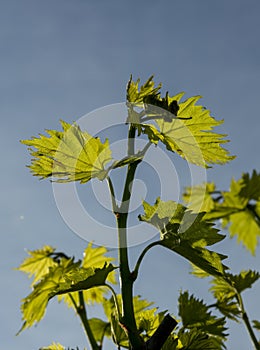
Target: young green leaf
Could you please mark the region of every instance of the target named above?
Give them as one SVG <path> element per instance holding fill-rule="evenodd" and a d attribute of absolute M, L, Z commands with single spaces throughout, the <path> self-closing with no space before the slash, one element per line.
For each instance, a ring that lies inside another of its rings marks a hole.
<path fill-rule="evenodd" d="M 75 263 L 71 260 L 63 259 L 60 264 L 49 269 L 49 273 L 44 275 L 42 279 L 36 284 L 35 284 L 32 292 L 25 298 L 22 301 L 21 309 L 24 322 L 22 327 L 19 333 L 23 330 L 32 326 L 36 323 L 40 321 L 44 316 L 49 299 L 59 290 L 60 283 L 64 282 L 64 276 L 74 269 L 80 265 L 81 262 Z"/>
<path fill-rule="evenodd" d="M 108 322 L 106 322 L 98 318 L 92 318 L 88 320 L 88 321 L 94 337 L 96 341 L 102 344 L 104 337 L 111 337 L 111 330 L 110 323 Z"/>
<path fill-rule="evenodd" d="M 202 300 L 197 299 L 192 295 L 190 296 L 187 291 L 180 294 L 179 301 L 179 314 L 182 320 L 183 328 L 194 329 L 203 333 L 218 338 L 219 342 L 223 347 L 223 342 L 227 334 L 224 332 L 228 329 L 225 326 L 225 318 L 218 318 L 210 313 L 209 308 Z"/>
<path fill-rule="evenodd" d="M 182 350 L 183 348 L 180 341 L 176 335 L 172 334 L 167 338 L 167 339 L 162 348 L 160 349 L 163 350 Z"/>
<path fill-rule="evenodd" d="M 219 294 L 219 296 L 215 305 L 218 310 L 226 317 L 227 317 L 232 320 L 238 322 L 238 320 L 241 316 L 241 310 L 237 302 L 233 297 L 229 297 L 224 294 Z"/>
<path fill-rule="evenodd" d="M 191 210 L 197 213 L 200 212 L 209 212 L 214 209 L 215 205 L 215 203 L 213 199 L 211 194 L 215 191 L 215 185 L 212 181 L 212 183 L 205 183 L 201 184 L 191 187 L 187 187 L 185 188 L 185 192 L 183 194 L 183 199 L 185 203 L 188 207 Z"/>
<path fill-rule="evenodd" d="M 229 230 L 231 238 L 236 235 L 238 242 L 242 242 L 245 247 L 250 251 L 254 256 L 258 241 L 258 237 L 260 236 L 260 227 L 256 221 L 252 212 L 246 209 L 246 210 L 234 214 L 229 217 L 230 223 Z"/>
<path fill-rule="evenodd" d="M 222 314 L 233 320 L 236 320 L 243 315 L 241 313 L 241 308 L 238 302 L 237 296 L 245 290 L 249 288 L 259 279 L 260 275 L 258 272 L 250 270 L 246 271 L 243 271 L 236 275 L 231 274 L 227 272 L 224 278 L 214 278 L 211 282 L 212 286 L 210 289 L 214 296 L 217 300 L 216 306 Z"/>
<path fill-rule="evenodd" d="M 260 322 L 256 320 L 253 320 L 254 328 L 260 331 Z"/>
<path fill-rule="evenodd" d="M 219 234 L 217 229 L 213 228 L 213 224 L 204 220 L 204 213 L 195 214 L 189 211 L 186 211 L 185 207 L 172 201 L 164 202 L 158 198 L 153 206 L 145 202 L 143 204 L 145 214 L 138 217 L 140 220 L 151 224 L 160 230 L 160 241 L 157 243 L 163 246 L 174 251 L 184 257 L 197 266 L 209 274 L 218 276 L 223 274 L 226 267 L 222 265 L 222 261 L 226 256 L 213 252 L 205 248 L 205 247 L 216 243 L 224 239 L 224 236 Z"/>
<path fill-rule="evenodd" d="M 178 338 L 181 345 L 182 346 L 176 348 L 179 350 L 219 350 L 224 349 L 226 348 L 222 341 L 223 340 L 220 340 L 216 337 L 210 336 L 200 331 L 195 328 L 196 329 L 192 329 L 189 331 L 183 331 L 178 333 Z"/>
<path fill-rule="evenodd" d="M 61 182 L 79 181 L 84 183 L 95 177 L 102 181 L 106 176 L 109 169 L 105 169 L 105 165 L 111 161 L 111 152 L 108 140 L 102 143 L 99 138 L 95 138 L 86 132 L 81 131 L 80 127 L 75 124 L 71 124 L 61 121 L 63 131 L 59 132 L 55 130 L 46 130 L 49 136 L 40 135 L 39 138 L 35 137 L 30 140 L 21 140 L 23 144 L 33 147 L 36 151 L 30 148 L 30 152 L 33 157 L 30 167 L 33 175 L 43 178 L 51 177 L 54 181 Z"/>
<path fill-rule="evenodd" d="M 247 174 L 243 174 L 242 178 L 236 181 L 237 180 L 232 179 L 229 191 L 215 191 L 214 187 L 209 188 L 209 184 L 198 186 L 186 189 L 184 196 L 185 201 L 191 201 L 190 208 L 196 212 L 202 208 L 206 211 L 204 219 L 213 221 L 211 220 L 221 219 L 223 227 L 228 227 L 231 237 L 236 235 L 239 243 L 240 241 L 254 256 L 260 234 L 260 201 L 255 201 L 258 196 L 258 187 L 260 187 L 260 176 L 254 171 L 251 177 Z M 213 197 L 217 194 L 218 197 Z"/>
<path fill-rule="evenodd" d="M 242 293 L 245 290 L 251 288 L 254 283 L 260 278 L 260 276 L 259 272 L 249 270 L 247 271 L 242 271 L 238 274 L 234 275 L 235 274 L 226 274 L 228 283 L 234 288 L 235 288 L 238 293 Z"/>
<path fill-rule="evenodd" d="M 55 251 L 55 249 L 50 246 L 44 246 L 40 249 L 32 251 L 28 251 L 29 257 L 25 258 L 21 265 L 16 269 L 19 270 L 28 274 L 30 279 L 33 275 L 34 277 L 34 281 L 33 279 L 32 285 L 39 281 L 43 276 L 49 272 L 49 268 L 57 265 L 57 262 L 55 262 L 52 255 Z"/>
<path fill-rule="evenodd" d="M 46 347 L 38 349 L 41 350 L 65 350 L 65 347 L 58 343 L 54 343 L 54 341 L 52 344 Z"/>
<path fill-rule="evenodd" d="M 127 85 L 127 95 L 126 97 L 128 102 L 136 104 L 142 104 L 145 97 L 150 96 L 156 96 L 158 95 L 161 88 L 161 84 L 159 84 L 156 88 L 153 80 L 153 76 L 152 76 L 139 88 L 140 79 L 138 79 L 135 83 L 132 79 L 132 75 Z"/>
<path fill-rule="evenodd" d="M 93 287 L 103 285 L 109 273 L 115 269 L 111 264 L 102 268 L 90 268 L 86 269 L 79 266 L 81 262 L 74 263 L 72 259 L 63 259 L 57 266 L 50 268 L 49 273 L 44 276 L 34 287 L 32 292 L 24 299 L 21 308 L 24 321 L 21 331 L 31 326 L 35 323 L 40 321 L 44 315 L 49 300 L 55 296 L 61 294 L 69 293 L 81 290 L 86 290 Z"/>
<path fill-rule="evenodd" d="M 171 122 L 168 122 L 163 119 L 157 119 L 156 122 L 159 128 L 160 137 L 160 141 L 164 143 L 168 150 L 178 153 L 178 154 L 189 162 L 201 166 L 206 167 L 210 164 L 224 164 L 235 158 L 229 155 L 228 151 L 221 146 L 228 141 L 224 140 L 225 135 L 214 133 L 211 130 L 222 123 L 222 121 L 217 121 L 212 117 L 210 115 L 210 111 L 203 108 L 204 107 L 195 104 L 200 99 L 200 95 L 186 99 L 183 103 L 179 103 L 179 107 L 178 118 L 173 118 Z"/>
<path fill-rule="evenodd" d="M 260 173 L 257 173 L 256 170 L 254 170 L 251 176 L 251 178 L 249 173 L 244 173 L 242 176 L 242 187 L 240 193 L 239 193 L 241 197 L 244 197 L 250 200 L 251 199 L 256 200 L 256 201 L 260 199 Z"/>
<path fill-rule="evenodd" d="M 148 340 L 150 338 L 161 322 L 164 316 L 166 311 L 161 312 L 157 312 L 157 308 L 149 308 L 154 304 L 146 300 L 139 297 L 141 296 L 134 296 L 133 300 L 134 312 L 137 325 L 138 332 L 143 336 L 144 340 Z M 122 327 L 120 323 L 116 314 L 116 310 L 114 301 L 113 297 L 109 299 L 106 299 L 103 303 L 104 312 L 111 324 L 113 337 L 116 344 L 124 347 L 128 347 L 128 339 L 125 332 Z M 117 298 L 120 310 L 122 307 L 122 298 L 120 294 L 116 296 Z"/>
<path fill-rule="evenodd" d="M 94 247 L 90 242 L 84 251 L 84 255 L 82 263 L 82 267 L 87 269 L 91 267 L 94 268 L 102 268 L 105 264 L 109 265 L 108 264 L 116 259 L 106 256 L 107 250 L 105 247 Z M 108 288 L 101 286 L 97 287 L 94 287 L 90 289 L 83 291 L 84 300 L 87 304 L 100 303 L 104 302 L 104 296 L 109 292 Z M 57 297 L 60 301 L 61 299 L 70 307 L 74 307 L 74 306 L 68 294 L 65 294 Z M 115 272 L 111 271 L 107 277 L 107 282 L 114 284 L 116 283 L 115 276 Z M 79 301 L 78 293 L 72 293 L 73 298 L 77 304 Z"/>

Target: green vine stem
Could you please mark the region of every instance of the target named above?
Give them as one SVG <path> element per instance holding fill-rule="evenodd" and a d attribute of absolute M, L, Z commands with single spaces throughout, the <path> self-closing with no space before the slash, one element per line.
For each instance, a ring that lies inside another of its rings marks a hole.
<path fill-rule="evenodd" d="M 111 178 L 108 176 L 107 175 L 107 180 L 110 192 L 111 200 L 112 204 L 112 208 L 115 215 L 118 211 L 118 207 L 116 203 L 114 188 Z"/>
<path fill-rule="evenodd" d="M 133 285 L 134 281 L 129 268 L 129 264 L 127 242 L 127 223 L 129 207 L 132 189 L 136 168 L 140 161 L 136 161 L 128 165 L 127 173 L 123 193 L 121 204 L 119 211 L 116 216 L 117 220 L 119 251 L 120 280 L 122 299 L 122 322 L 128 334 L 129 340 L 133 350 L 138 350 L 145 349 L 145 344 L 143 340 L 139 335 L 135 319 L 133 303 Z M 128 139 L 128 156 L 133 155 L 135 146 L 134 140 L 135 136 L 136 128 L 131 124 L 129 128 Z"/>
<path fill-rule="evenodd" d="M 110 285 L 105 283 L 104 286 L 108 288 L 111 292 L 113 297 L 116 310 L 118 317 L 119 320 L 121 320 L 121 316 L 120 309 L 118 301 L 117 296 L 114 290 Z"/>
<path fill-rule="evenodd" d="M 151 243 L 147 246 L 146 246 L 140 255 L 136 263 L 134 270 L 132 272 L 132 276 L 135 281 L 138 276 L 138 275 L 141 263 L 145 255 L 151 248 L 155 246 L 160 245 L 160 241 L 156 241 Z"/>
<path fill-rule="evenodd" d="M 84 300 L 83 291 L 79 291 L 78 293 L 79 301 L 79 305 L 77 305 L 77 304 L 71 293 L 68 294 L 78 315 L 79 316 L 86 334 L 88 338 L 92 348 L 92 350 L 101 350 L 101 348 L 97 343 L 95 339 L 92 331 L 88 321 L 86 309 Z"/>
<path fill-rule="evenodd" d="M 238 292 L 237 291 L 236 296 L 237 300 L 241 309 L 242 316 L 243 322 L 244 322 L 255 348 L 255 350 L 260 350 L 260 344 L 257 339 L 254 332 L 252 327 L 245 309 L 244 306 L 241 294 Z"/>

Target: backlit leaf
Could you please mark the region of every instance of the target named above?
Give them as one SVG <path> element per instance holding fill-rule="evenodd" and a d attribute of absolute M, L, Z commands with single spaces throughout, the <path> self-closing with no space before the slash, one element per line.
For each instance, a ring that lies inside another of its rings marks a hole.
<path fill-rule="evenodd" d="M 154 96 L 158 94 L 161 87 L 161 83 L 156 87 L 153 81 L 153 76 L 152 76 L 147 80 L 145 84 L 143 84 L 139 89 L 140 79 L 138 79 L 135 83 L 132 79 L 132 76 L 131 76 L 127 86 L 127 101 L 131 103 L 140 104 L 138 103 L 143 103 L 143 99 L 147 96 Z"/>
<path fill-rule="evenodd" d="M 30 251 L 28 251 L 29 257 L 25 258 L 21 265 L 17 268 L 19 270 L 28 274 L 30 278 L 31 277 L 34 276 L 33 284 L 41 279 L 45 274 L 49 272 L 49 268 L 57 265 L 57 262 L 55 262 L 52 255 L 55 251 L 55 249 L 50 246 L 44 246 L 44 247 L 38 250 Z"/>
<path fill-rule="evenodd" d="M 229 191 L 215 191 L 214 187 L 208 188 L 209 184 L 198 186 L 187 189 L 184 195 L 185 202 L 189 201 L 189 207 L 196 212 L 202 208 L 206 211 L 204 219 L 209 221 L 220 219 L 222 220 L 222 226 L 228 228 L 231 237 L 236 236 L 239 243 L 241 242 L 254 256 L 260 234 L 260 201 L 257 201 L 260 184 L 260 175 L 254 171 L 251 177 L 247 174 L 243 174 L 242 178 L 238 180 L 232 179 Z"/>
<path fill-rule="evenodd" d="M 108 257 L 104 254 L 107 254 L 107 249 L 104 247 L 93 247 L 92 243 L 89 243 L 87 247 L 84 251 L 84 255 L 82 263 L 82 267 L 87 268 L 91 267 L 98 268 L 102 268 L 106 264 L 108 264 L 116 259 L 112 258 L 113 257 Z M 87 304 L 100 303 L 104 302 L 104 296 L 109 292 L 108 288 L 101 286 L 97 287 L 94 287 L 90 289 L 83 291 L 84 300 Z M 65 295 L 59 296 L 59 300 L 63 299 L 69 307 L 74 307 L 70 297 L 66 293 Z M 114 284 L 116 283 L 115 276 L 115 272 L 111 271 L 107 278 L 107 282 Z M 79 300 L 78 293 L 72 293 L 73 298 L 78 304 Z"/>
<path fill-rule="evenodd" d="M 51 177 L 54 181 L 61 182 L 79 181 L 84 183 L 95 177 L 102 181 L 105 178 L 109 169 L 105 169 L 106 164 L 111 161 L 111 152 L 108 140 L 102 143 L 99 138 L 95 138 L 86 132 L 81 131 L 80 127 L 75 124 L 71 124 L 61 121 L 63 131 L 49 130 L 46 131 L 49 136 L 40 135 L 29 140 L 21 140 L 23 144 L 33 147 L 36 151 L 30 148 L 30 152 L 33 157 L 30 167 L 33 175 L 43 178 Z"/>
<path fill-rule="evenodd" d="M 256 320 L 253 320 L 254 328 L 258 330 L 260 330 L 260 322 Z"/>
<path fill-rule="evenodd" d="M 260 198 L 260 173 L 257 173 L 256 170 L 254 170 L 251 176 L 251 178 L 249 173 L 244 173 L 242 176 L 242 188 L 240 192 L 240 196 L 243 197 L 250 199 L 259 200 Z"/>
<path fill-rule="evenodd" d="M 209 307 L 203 301 L 196 298 L 192 295 L 190 296 L 187 291 L 180 294 L 179 299 L 179 314 L 182 320 L 183 327 L 193 329 L 191 328 L 195 328 L 200 330 L 208 334 L 224 338 L 226 336 L 225 331 L 226 331 L 225 324 L 225 318 L 217 318 L 216 316 L 212 315 Z"/>
<path fill-rule="evenodd" d="M 258 238 L 260 235 L 260 227 L 257 223 L 252 213 L 248 210 L 244 210 L 244 211 L 234 214 L 229 217 L 230 223 L 229 230 L 231 238 L 236 235 L 238 242 L 242 242 L 249 251 L 254 255 L 256 247 L 257 246 Z"/>
<path fill-rule="evenodd" d="M 104 336 L 111 337 L 111 333 L 110 324 L 109 322 L 106 322 L 98 318 L 92 318 L 88 320 L 88 321 L 94 337 L 97 342 L 102 343 L 103 341 Z"/>
<path fill-rule="evenodd" d="M 33 291 L 24 299 L 21 308 L 24 322 L 21 331 L 31 326 L 35 323 L 40 321 L 44 315 L 49 300 L 55 296 L 60 294 L 69 293 L 81 290 L 84 290 L 104 284 L 109 273 L 115 269 L 111 264 L 102 268 L 87 268 L 87 269 L 80 267 L 81 262 L 74 263 L 73 260 L 63 259 L 57 266 L 50 268 L 49 273 L 45 275 L 38 283 L 34 285 Z"/>
<path fill-rule="evenodd" d="M 41 348 L 38 350 L 65 350 L 65 347 L 58 343 L 53 343 L 47 347 Z"/>
<path fill-rule="evenodd" d="M 71 260 L 64 259 L 60 264 L 54 267 L 50 268 L 49 273 L 44 275 L 42 279 L 38 283 L 34 285 L 33 291 L 25 298 L 22 301 L 21 309 L 24 322 L 20 332 L 25 329 L 32 326 L 36 323 L 40 321 L 44 316 L 49 299 L 59 290 L 60 283 L 64 282 L 64 276 L 72 270 L 79 266 L 80 262 L 79 263 L 75 263 Z"/>
<path fill-rule="evenodd" d="M 223 164 L 235 158 L 229 155 L 228 151 L 221 146 L 227 142 L 224 135 L 211 132 L 215 127 L 220 125 L 223 121 L 217 121 L 210 115 L 210 111 L 201 106 L 196 104 L 201 97 L 197 96 L 189 98 L 183 102 L 180 102 L 183 92 L 171 97 L 166 93 L 166 97 L 161 97 L 160 92 L 161 85 L 155 87 L 152 76 L 139 90 L 140 79 L 135 82 L 131 78 L 128 84 L 127 91 L 127 101 L 132 103 L 130 115 L 127 121 L 138 125 L 139 134 L 141 132 L 147 134 L 151 142 L 156 144 L 160 141 L 165 144 L 168 150 L 172 151 L 178 154 L 189 162 L 201 166 L 206 167 L 210 164 Z M 143 112 L 138 113 L 133 111 L 135 105 L 140 108 L 143 108 Z"/>
<path fill-rule="evenodd" d="M 134 296 L 133 300 L 134 312 L 137 326 L 139 334 L 143 334 L 142 335 L 147 341 L 158 327 L 162 320 L 165 314 L 165 311 L 161 312 L 157 312 L 157 308 L 154 307 L 152 308 L 153 303 L 146 300 L 139 297 L 141 296 Z M 105 314 L 110 321 L 112 326 L 112 332 L 114 339 L 115 343 L 121 346 L 126 347 L 128 346 L 128 339 L 125 332 L 119 323 L 113 298 L 111 297 L 110 299 L 107 299 L 103 302 L 103 306 Z M 122 298 L 120 294 L 116 296 L 117 298 L 120 310 L 122 307 Z"/>
<path fill-rule="evenodd" d="M 220 339 L 216 337 L 210 336 L 196 329 L 191 329 L 193 330 L 178 333 L 179 340 L 182 345 L 181 347 L 177 347 L 178 350 L 218 350 L 225 349 L 225 345 L 223 343 Z"/>
<path fill-rule="evenodd" d="M 189 211 L 186 211 L 185 207 L 172 201 L 164 202 L 158 198 L 153 206 L 144 201 L 143 204 L 145 214 L 138 217 L 140 220 L 151 224 L 160 230 L 160 239 L 159 244 L 172 250 L 184 257 L 203 270 L 212 275 L 222 275 L 226 267 L 222 265 L 222 261 L 226 256 L 213 252 L 204 247 L 217 243 L 225 237 L 219 234 L 217 229 L 213 228 L 213 224 L 204 220 L 204 213 L 195 214 Z"/>
<path fill-rule="evenodd" d="M 231 281 L 232 284 L 236 290 L 240 293 L 247 289 L 252 287 L 253 283 L 255 283 L 260 277 L 260 276 L 259 272 L 258 272 L 250 270 L 246 271 L 241 271 L 239 275 L 227 274 L 227 275 Z"/>
<path fill-rule="evenodd" d="M 215 191 L 215 184 L 213 183 L 204 183 L 191 187 L 189 187 L 185 188 L 185 192 L 183 194 L 183 199 L 184 201 L 187 205 L 189 209 L 195 212 L 206 212 L 206 213 L 214 209 L 215 205 L 214 201 L 211 194 Z"/>
<path fill-rule="evenodd" d="M 241 315 L 241 311 L 237 301 L 234 301 L 233 298 L 229 298 L 225 295 L 224 294 L 217 300 L 216 307 L 225 317 L 227 317 L 234 321 L 238 321 L 238 319 Z"/>
<path fill-rule="evenodd" d="M 242 315 L 241 313 L 241 309 L 238 303 L 237 295 L 241 293 L 245 290 L 249 288 L 259 279 L 260 275 L 258 272 L 250 270 L 246 271 L 241 271 L 240 274 L 234 274 L 226 273 L 225 278 L 214 278 L 211 282 L 212 286 L 210 289 L 217 300 L 216 306 L 223 314 L 231 319 L 235 320 Z"/>

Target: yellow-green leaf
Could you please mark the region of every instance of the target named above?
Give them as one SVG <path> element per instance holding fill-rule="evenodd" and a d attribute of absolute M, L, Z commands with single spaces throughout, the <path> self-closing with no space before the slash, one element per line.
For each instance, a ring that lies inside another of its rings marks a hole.
<path fill-rule="evenodd" d="M 160 232 L 160 240 L 157 245 L 161 245 L 175 252 L 189 260 L 189 261 L 209 274 L 214 275 L 223 275 L 224 271 L 226 268 L 221 261 L 227 257 L 209 250 L 205 247 L 214 244 L 224 239 L 224 236 L 219 234 L 217 229 L 214 228 L 212 223 L 204 220 L 204 213 L 195 214 L 190 211 L 186 211 L 186 208 L 180 204 L 172 201 L 163 202 L 158 198 L 153 206 L 145 202 L 143 204 L 145 214 L 138 217 L 139 219 L 155 226 Z"/>
<path fill-rule="evenodd" d="M 257 223 L 252 213 L 248 210 L 245 210 L 234 214 L 230 216 L 229 221 L 230 219 L 230 224 L 229 228 L 230 236 L 232 237 L 236 235 L 238 243 L 242 242 L 247 249 L 254 255 L 260 233 L 260 227 Z"/>
<path fill-rule="evenodd" d="M 41 350 L 65 350 L 65 347 L 58 343 L 54 343 L 54 341 L 52 344 L 46 347 L 42 348 L 39 349 Z"/>
<path fill-rule="evenodd" d="M 105 178 L 109 169 L 104 168 L 112 160 L 108 139 L 103 144 L 99 138 L 93 137 L 85 131 L 81 131 L 80 127 L 75 124 L 71 124 L 61 121 L 63 131 L 49 130 L 46 131 L 49 136 L 40 135 L 29 140 L 21 140 L 22 143 L 35 149 L 30 148 L 30 152 L 33 157 L 30 167 L 33 175 L 43 178 L 51 177 L 54 181 L 61 182 L 79 181 L 84 183 L 95 177 L 102 181 Z"/>
<path fill-rule="evenodd" d="M 71 260 L 63 259 L 60 264 L 56 266 L 49 269 L 49 273 L 44 275 L 42 279 L 36 284 L 34 285 L 33 290 L 27 297 L 23 299 L 21 307 L 22 315 L 24 322 L 20 332 L 25 329 L 32 326 L 36 323 L 40 321 L 44 316 L 49 299 L 54 295 L 59 288 L 60 283 L 65 282 L 64 276 L 72 270 L 79 266 L 79 263 L 75 263 Z"/>
<path fill-rule="evenodd" d="M 33 284 L 39 280 L 46 274 L 49 272 L 49 268 L 57 265 L 57 262 L 54 261 L 52 255 L 53 254 L 55 250 L 53 247 L 49 246 L 45 246 L 40 249 L 32 251 L 28 251 L 29 257 L 25 258 L 21 265 L 16 269 L 26 273 L 31 277 L 34 276 L 34 279 L 32 283 Z"/>
<path fill-rule="evenodd" d="M 184 201 L 187 205 L 189 209 L 195 212 L 206 212 L 206 213 L 214 209 L 215 205 L 214 200 L 213 202 L 212 194 L 215 190 L 215 185 L 212 181 L 212 183 L 205 183 L 196 185 L 192 187 L 187 187 L 185 188 L 185 192 L 183 194 L 183 199 Z"/>
<path fill-rule="evenodd" d="M 86 290 L 97 286 L 104 285 L 104 284 L 109 273 L 115 269 L 111 264 L 103 266 L 102 268 L 95 268 L 91 267 L 87 268 L 80 267 L 81 261 L 74 263 L 72 259 L 62 259 L 57 266 L 50 268 L 49 273 L 43 276 L 43 277 L 38 283 L 34 285 L 33 290 L 23 301 L 21 308 L 23 316 L 24 323 L 20 331 L 32 326 L 35 323 L 41 320 L 45 313 L 47 305 L 50 299 L 57 295 L 72 293 L 77 291 Z"/>
<path fill-rule="evenodd" d="M 145 84 L 144 84 L 139 88 L 140 79 L 138 79 L 135 83 L 132 79 L 132 76 L 131 76 L 127 86 L 127 100 L 128 102 L 138 104 L 143 102 L 143 100 L 146 96 L 157 95 L 161 87 L 160 83 L 156 88 L 153 80 L 153 76 L 152 76 L 147 80 Z"/>
<path fill-rule="evenodd" d="M 107 249 L 104 247 L 93 247 L 92 243 L 89 243 L 87 247 L 84 251 L 84 254 L 82 263 L 82 267 L 87 268 L 91 267 L 94 268 L 102 268 L 106 264 L 108 264 L 116 259 L 112 258 L 113 257 L 108 257 L 104 254 L 107 254 Z M 94 287 L 88 290 L 84 290 L 83 293 L 84 299 L 87 304 L 100 303 L 104 302 L 104 296 L 110 291 L 105 287 L 102 286 L 98 287 Z M 70 297 L 66 294 L 65 295 L 59 296 L 59 300 L 63 299 L 66 304 L 70 307 L 73 307 Z M 111 271 L 107 278 L 107 282 L 114 284 L 116 283 L 115 272 Z M 71 293 L 75 301 L 78 302 L 78 293 Z"/>
<path fill-rule="evenodd" d="M 188 99 L 182 103 L 179 103 L 179 107 L 178 118 L 173 118 L 171 122 L 168 122 L 163 119 L 156 119 L 159 128 L 160 140 L 166 145 L 167 149 L 177 153 L 189 162 L 201 166 L 205 167 L 211 164 L 224 164 L 233 159 L 234 157 L 229 155 L 229 152 L 221 146 L 228 141 L 224 140 L 225 135 L 219 134 L 211 132 L 213 128 L 222 124 L 222 121 L 217 121 L 210 115 L 210 111 L 195 103 L 200 99 L 200 96 L 196 96 Z"/>

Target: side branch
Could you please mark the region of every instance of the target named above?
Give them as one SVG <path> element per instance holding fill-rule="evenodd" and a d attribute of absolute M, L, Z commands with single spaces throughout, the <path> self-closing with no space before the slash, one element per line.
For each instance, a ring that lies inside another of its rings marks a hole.
<path fill-rule="evenodd" d="M 155 332 L 152 336 L 146 343 L 147 350 L 160 350 L 173 330 L 176 326 L 177 325 L 177 321 L 168 314 L 167 314 Z"/>
<path fill-rule="evenodd" d="M 142 261 L 146 253 L 153 247 L 157 245 L 160 245 L 161 243 L 160 241 L 156 241 L 154 242 L 153 242 L 147 246 L 145 248 L 140 255 L 135 266 L 134 270 L 132 272 L 132 276 L 133 280 L 137 280 L 136 279 L 138 275 L 139 269 Z"/>

